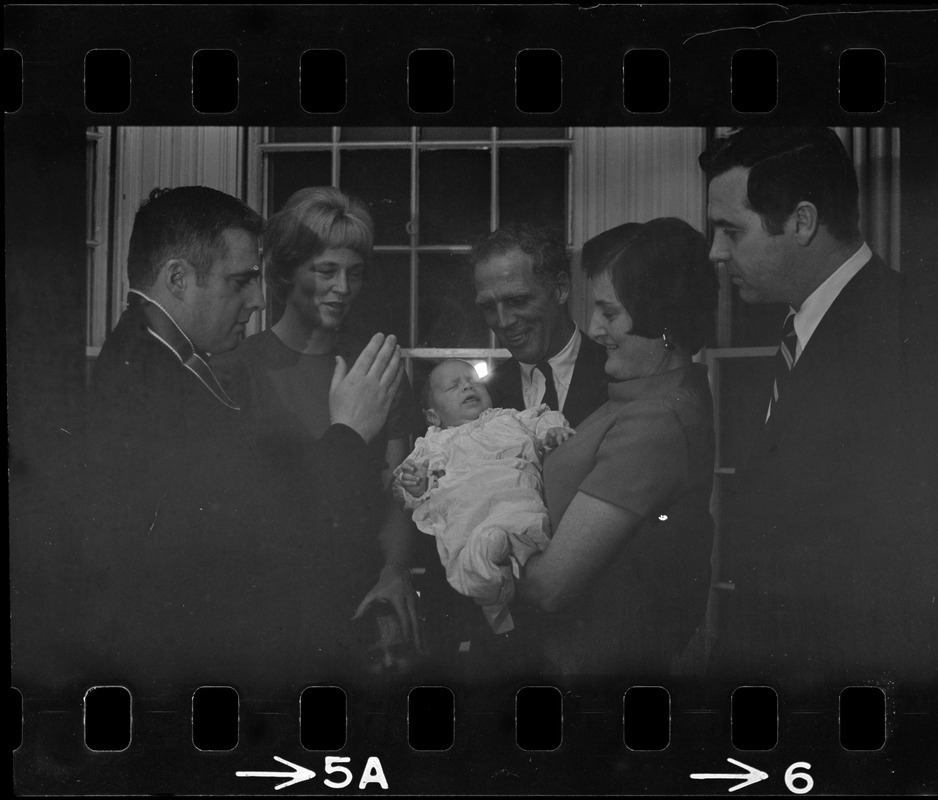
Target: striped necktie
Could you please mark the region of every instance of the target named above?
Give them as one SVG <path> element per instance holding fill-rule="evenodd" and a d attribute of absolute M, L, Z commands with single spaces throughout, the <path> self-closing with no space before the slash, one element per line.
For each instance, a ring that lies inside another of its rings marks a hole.
<path fill-rule="evenodd" d="M 544 361 L 535 366 L 544 375 L 545 381 L 545 391 L 541 402 L 549 407 L 550 410 L 559 411 L 559 402 L 553 375 L 552 369 L 548 362 Z"/>
<path fill-rule="evenodd" d="M 795 363 L 797 345 L 798 341 L 794 326 L 795 311 L 790 311 L 784 322 L 781 342 L 775 357 L 775 377 L 767 419 L 771 416 L 779 401 L 780 394 L 784 389 Z"/>

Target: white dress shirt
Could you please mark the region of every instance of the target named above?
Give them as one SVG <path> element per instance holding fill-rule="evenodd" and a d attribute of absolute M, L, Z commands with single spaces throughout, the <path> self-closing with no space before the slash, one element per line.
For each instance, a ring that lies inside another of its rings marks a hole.
<path fill-rule="evenodd" d="M 797 347 L 795 357 L 795 364 L 820 322 L 847 283 L 869 262 L 873 254 L 868 245 L 864 242 L 856 253 L 852 256 L 833 273 L 806 299 L 795 313 L 794 326 L 797 339 Z"/>
<path fill-rule="evenodd" d="M 872 257 L 873 253 L 865 241 L 858 250 L 820 285 L 801 305 L 797 312 L 791 307 L 790 312 L 794 312 L 794 326 L 797 342 L 793 365 L 797 362 L 822 319 L 845 286 Z M 772 412 L 772 404 L 770 400 L 765 419 L 767 422 Z"/>
<path fill-rule="evenodd" d="M 546 360 L 551 367 L 560 408 L 555 410 L 562 410 L 570 385 L 580 347 L 581 333 L 577 327 L 567 344 L 556 355 Z M 533 408 L 541 403 L 546 389 L 546 380 L 541 371 L 536 369 L 536 365 L 519 362 L 523 397 L 526 410 Z"/>

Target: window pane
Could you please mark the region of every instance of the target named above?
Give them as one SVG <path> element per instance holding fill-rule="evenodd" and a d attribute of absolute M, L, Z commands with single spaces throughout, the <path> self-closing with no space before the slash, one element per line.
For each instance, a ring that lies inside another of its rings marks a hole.
<path fill-rule="evenodd" d="M 421 127 L 419 131 L 419 139 L 425 141 L 491 140 L 491 129 L 487 127 Z"/>
<path fill-rule="evenodd" d="M 410 219 L 410 161 L 411 155 L 409 150 L 357 150 L 341 152 L 339 183 L 343 190 L 359 197 L 368 204 L 375 221 L 375 244 L 380 245 L 408 245 L 410 240 L 406 227 Z"/>
<path fill-rule="evenodd" d="M 490 231 L 490 151 L 460 151 L 443 150 L 420 153 L 419 238 L 421 244 L 467 244 Z"/>
<path fill-rule="evenodd" d="M 786 304 L 753 304 L 742 301 L 739 296 L 738 288 L 734 285 L 731 299 L 732 339 L 732 347 L 769 346 L 778 345 L 782 334 L 782 326 L 789 310 Z"/>
<path fill-rule="evenodd" d="M 332 128 L 328 126 L 319 126 L 317 127 L 273 127 L 269 129 L 269 141 L 277 143 L 292 142 L 332 142 Z"/>
<path fill-rule="evenodd" d="M 343 127 L 340 131 L 340 137 L 342 141 L 350 142 L 381 141 L 409 141 L 411 128 L 407 127 Z"/>
<path fill-rule="evenodd" d="M 295 191 L 306 187 L 331 185 L 331 154 L 327 152 L 307 152 L 305 153 L 273 153 L 268 156 L 268 174 L 269 178 L 268 193 L 268 214 L 272 214 L 280 210 L 288 199 Z"/>
<path fill-rule="evenodd" d="M 420 254 L 418 266 L 418 347 L 489 347 L 488 330 L 474 302 L 475 294 L 469 273 L 467 256 L 463 254 Z"/>
<path fill-rule="evenodd" d="M 512 222 L 522 222 L 554 228 L 566 239 L 566 227 L 565 223 L 567 150 L 559 148 L 525 148 L 521 149 L 502 149 L 499 154 L 499 219 L 500 225 Z"/>
<path fill-rule="evenodd" d="M 505 140 L 532 139 L 567 139 L 566 128 L 560 127 L 506 127 L 498 129 L 498 138 Z"/>
<path fill-rule="evenodd" d="M 765 418 L 767 412 L 774 372 L 774 359 L 770 357 L 753 357 L 749 358 L 725 358 L 719 360 L 720 402 L 719 407 L 721 460 L 720 467 L 739 467 Z"/>
<path fill-rule="evenodd" d="M 402 347 L 409 347 L 409 308 L 410 286 L 409 256 L 405 253 L 374 253 L 371 263 L 367 271 L 361 293 L 350 310 L 345 326 L 350 333 L 367 338 L 378 332 L 396 335 Z"/>

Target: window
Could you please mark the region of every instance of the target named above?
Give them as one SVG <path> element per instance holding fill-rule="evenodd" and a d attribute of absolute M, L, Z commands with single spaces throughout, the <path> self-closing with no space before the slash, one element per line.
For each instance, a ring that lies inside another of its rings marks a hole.
<path fill-rule="evenodd" d="M 351 312 L 347 327 L 365 336 L 377 331 L 396 334 L 404 346 L 411 378 L 419 383 L 426 374 L 428 361 L 452 355 L 491 363 L 494 358 L 505 357 L 476 308 L 466 259 L 474 239 L 512 221 L 551 226 L 571 243 L 570 169 L 573 142 L 569 128 L 423 127 L 288 128 L 272 127 L 249 131 L 248 203 L 267 216 L 278 211 L 293 192 L 306 186 L 333 185 L 366 201 L 377 224 L 374 260 L 362 292 Z M 265 328 L 277 320 L 283 309 L 273 301 L 257 324 Z"/>

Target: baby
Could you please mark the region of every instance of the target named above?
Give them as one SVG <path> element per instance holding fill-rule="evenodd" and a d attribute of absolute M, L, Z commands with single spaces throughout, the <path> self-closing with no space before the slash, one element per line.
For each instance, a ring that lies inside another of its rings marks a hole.
<path fill-rule="evenodd" d="M 561 413 L 543 406 L 521 412 L 511 409 L 493 409 L 491 399 L 470 363 L 450 358 L 436 366 L 429 376 L 423 403 L 429 428 L 425 437 L 418 438 L 414 450 L 395 472 L 395 489 L 407 508 L 413 509 L 413 521 L 422 532 L 436 536 L 438 551 L 450 584 L 458 591 L 477 600 L 495 634 L 510 632 L 514 626 L 508 607 L 514 595 L 514 579 L 531 554 L 545 550 L 550 536 L 547 510 L 542 497 L 541 463 L 544 453 L 573 435 Z"/>

